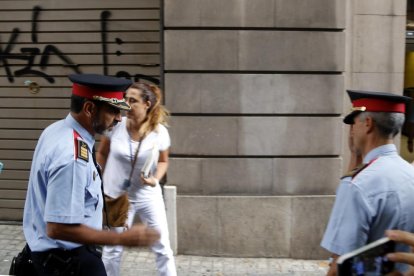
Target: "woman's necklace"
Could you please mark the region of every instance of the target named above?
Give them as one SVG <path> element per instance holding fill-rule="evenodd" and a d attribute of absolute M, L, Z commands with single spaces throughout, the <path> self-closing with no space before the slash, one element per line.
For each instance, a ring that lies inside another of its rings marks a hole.
<path fill-rule="evenodd" d="M 133 136 L 135 134 L 131 131 L 132 129 L 130 122 L 129 124 L 127 120 L 127 132 L 129 136 L 128 143 L 129 141 L 130 153 L 131 167 L 131 171 L 128 179 L 125 179 L 122 185 L 124 191 L 128 190 L 131 184 L 131 180 L 135 165 L 138 158 L 138 154 L 142 144 L 142 138 L 140 137 L 137 138 Z M 134 155 L 133 151 L 133 146 L 132 148 L 133 141 L 137 141 L 138 143 L 135 153 Z M 139 132 L 136 132 L 135 136 L 139 136 Z"/>
<path fill-rule="evenodd" d="M 131 122 L 129 119 L 127 122 L 127 130 L 129 135 L 131 139 L 135 141 L 139 141 L 141 137 L 140 133 L 139 132 L 139 127 L 133 127 Z"/>

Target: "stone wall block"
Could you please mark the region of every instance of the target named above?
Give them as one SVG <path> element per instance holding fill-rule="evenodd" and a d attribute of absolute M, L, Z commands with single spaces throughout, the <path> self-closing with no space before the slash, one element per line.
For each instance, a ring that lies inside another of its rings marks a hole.
<path fill-rule="evenodd" d="M 330 195 L 334 194 L 341 175 L 341 166 L 342 162 L 341 158 L 334 158 L 171 158 L 167 179 L 169 185 L 174 185 L 178 186 L 178 194 L 183 195 L 189 194 L 196 195 L 263 195 L 267 196 L 298 195 L 307 195 L 311 194 L 324 195 Z"/>
<path fill-rule="evenodd" d="M 273 188 L 272 195 L 330 195 L 334 194 L 339 183 L 339 180 L 342 175 L 342 162 L 341 158 L 288 158 L 284 159 L 276 158 L 273 161 Z"/>
<path fill-rule="evenodd" d="M 290 257 L 297 259 L 327 259 L 329 255 L 328 252 L 319 245 L 322 239 L 330 215 L 334 200 L 334 196 L 310 196 L 308 197 L 292 197 L 292 210 L 291 233 L 291 247 L 290 251 L 291 253 Z"/>
<path fill-rule="evenodd" d="M 403 90 L 404 77 L 404 73 L 371 73 L 368 72 L 364 73 L 352 73 L 352 85 L 349 89 L 361 90 L 372 91 L 377 91 L 392 92 L 398 94 L 402 94 Z"/>
<path fill-rule="evenodd" d="M 167 30 L 164 32 L 165 54 L 165 70 L 234 70 L 238 68 L 238 37 L 239 35 L 237 31 L 221 30 Z"/>
<path fill-rule="evenodd" d="M 165 26 L 170 27 L 244 27 L 280 28 L 284 27 L 289 28 L 344 28 L 345 22 L 345 15 L 343 12 L 345 5 L 345 1 L 341 0 L 309 0 L 305 1 L 299 0 L 257 0 L 253 1 L 233 0 L 212 0 L 208 1 L 198 0 L 165 0 Z"/>
<path fill-rule="evenodd" d="M 339 155 L 342 142 L 342 122 L 340 118 L 330 117 L 245 117 L 239 119 L 239 154 L 246 155 Z"/>
<path fill-rule="evenodd" d="M 204 186 L 202 179 L 203 179 L 202 168 L 203 158 L 180 158 L 170 157 L 168 170 L 167 175 L 167 183 L 178 187 L 177 193 L 182 194 L 193 194 L 202 195 L 206 188 Z"/>
<path fill-rule="evenodd" d="M 404 67 L 405 49 L 405 26 L 406 22 L 405 16 L 361 15 L 356 15 L 354 20 L 356 27 L 353 45 L 354 49 L 352 70 L 356 73 L 366 72 L 371 73 L 398 73 L 403 72 Z"/>
<path fill-rule="evenodd" d="M 289 257 L 290 239 L 291 199 L 288 197 L 220 197 L 178 196 L 178 254 L 190 254 L 212 256 L 267 257 Z"/>
<path fill-rule="evenodd" d="M 275 70 L 298 71 L 344 71 L 344 45 L 345 41 L 343 32 L 308 32 L 304 31 L 288 32 L 266 31 L 240 31 L 239 69 L 244 70 Z"/>
<path fill-rule="evenodd" d="M 220 116 L 202 117 L 191 117 L 175 116 L 171 123 L 170 133 L 172 138 L 172 147 L 171 152 L 175 154 L 227 155 L 262 155 L 266 156 L 277 155 L 339 155 L 342 138 L 342 121 L 337 117 L 224 117 Z"/>
<path fill-rule="evenodd" d="M 289 222 L 291 215 L 291 199 L 287 197 L 224 197 L 219 200 L 218 209 L 220 213 L 221 229 L 221 234 L 220 253 L 224 255 L 235 255 L 249 257 L 286 257 L 289 255 L 291 226 Z"/>
<path fill-rule="evenodd" d="M 336 0 L 309 0 L 305 1 L 299 0 L 291 0 L 287 1 L 283 0 L 276 0 L 275 17 L 275 27 L 287 27 L 310 28 L 336 28 L 340 29 L 345 28 L 345 14 L 344 12 L 346 1 Z"/>
<path fill-rule="evenodd" d="M 407 11 L 407 0 L 376 0 L 374 5 L 372 0 L 356 0 L 358 1 L 353 1 L 355 5 L 355 13 L 360 14 L 391 15 L 405 15 Z"/>
<path fill-rule="evenodd" d="M 303 114 L 342 114 L 342 102 L 344 87 L 344 75 L 340 75 L 276 74 L 208 74 L 184 73 L 167 73 L 165 77 L 166 97 L 166 105 L 172 113 L 214 113 L 247 114 L 292 114 L 296 113 Z"/>
<path fill-rule="evenodd" d="M 178 254 L 212 255 L 218 251 L 219 245 L 221 242 L 221 235 L 219 227 L 219 222 L 218 198 L 214 197 L 186 196 L 177 196 L 177 246 Z"/>
<path fill-rule="evenodd" d="M 237 155 L 238 125 L 238 119 L 234 117 L 185 117 L 177 116 L 172 118 L 170 132 L 172 143 L 171 152 L 175 154 L 219 155 Z"/>
<path fill-rule="evenodd" d="M 203 160 L 203 171 L 202 186 L 203 194 L 238 195 L 242 194 L 247 195 L 271 195 L 272 193 L 273 176 L 272 171 L 272 159 L 268 159 L 240 158 L 236 159 L 222 158 L 211 158 Z"/>
<path fill-rule="evenodd" d="M 278 71 L 334 71 L 339 72 L 344 70 L 344 51 L 345 37 L 343 32 L 317 32 L 295 31 L 271 31 L 205 30 L 165 30 L 165 70 L 219 70 Z"/>

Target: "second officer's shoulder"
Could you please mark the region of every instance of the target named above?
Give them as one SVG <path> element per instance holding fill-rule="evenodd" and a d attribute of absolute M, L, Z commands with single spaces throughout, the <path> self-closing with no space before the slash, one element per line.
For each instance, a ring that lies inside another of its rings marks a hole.
<path fill-rule="evenodd" d="M 376 163 L 377 159 L 374 159 L 370 162 L 365 164 L 361 164 L 341 177 L 341 179 L 348 177 L 350 177 L 353 179 L 358 175 L 363 172 L 366 172 L 368 168 L 372 168 L 377 166 L 378 165 L 380 164 Z M 375 169 L 371 170 L 368 171 L 375 171 Z"/>
<path fill-rule="evenodd" d="M 370 165 L 368 164 L 360 164 L 360 165 L 353 169 L 348 172 L 341 177 L 341 179 L 349 177 L 353 178 L 359 174 L 361 172 L 367 167 Z"/>

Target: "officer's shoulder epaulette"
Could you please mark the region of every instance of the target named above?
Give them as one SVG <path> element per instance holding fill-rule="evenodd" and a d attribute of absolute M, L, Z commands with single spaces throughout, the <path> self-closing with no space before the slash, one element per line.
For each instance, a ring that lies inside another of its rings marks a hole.
<path fill-rule="evenodd" d="M 367 167 L 370 163 L 366 163 L 368 164 L 361 164 L 341 177 L 341 179 L 348 177 L 354 178 L 355 176 Z"/>
<path fill-rule="evenodd" d="M 89 150 L 88 146 L 86 142 L 82 140 L 82 137 L 74 130 L 73 129 L 74 139 L 74 145 L 75 159 L 81 159 L 87 162 L 89 161 Z"/>
<path fill-rule="evenodd" d="M 365 164 L 361 164 L 352 170 L 341 177 L 341 179 L 345 178 L 346 177 L 352 177 L 352 178 L 356 177 L 359 173 L 365 169 L 375 161 L 379 158 L 376 158 L 370 161 L 370 162 Z"/>

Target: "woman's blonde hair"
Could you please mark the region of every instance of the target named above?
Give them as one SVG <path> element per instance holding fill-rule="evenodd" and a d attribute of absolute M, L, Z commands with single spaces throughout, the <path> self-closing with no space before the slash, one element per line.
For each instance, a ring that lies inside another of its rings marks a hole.
<path fill-rule="evenodd" d="M 135 82 L 129 87 L 141 91 L 141 97 L 144 102 L 150 101 L 151 105 L 147 112 L 147 115 L 145 119 L 140 128 L 139 133 L 146 136 L 152 131 L 157 129 L 158 124 L 162 124 L 168 127 L 168 119 L 170 115 L 169 111 L 162 105 L 162 94 L 161 90 L 158 86 L 141 82 Z"/>

